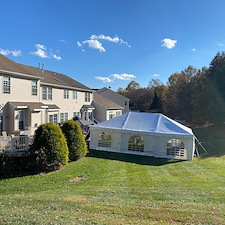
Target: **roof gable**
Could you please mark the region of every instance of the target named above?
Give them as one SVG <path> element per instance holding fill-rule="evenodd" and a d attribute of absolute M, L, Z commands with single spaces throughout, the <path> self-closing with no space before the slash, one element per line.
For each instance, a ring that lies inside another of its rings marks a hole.
<path fill-rule="evenodd" d="M 97 91 L 96 92 L 101 95 L 102 95 L 107 98 L 112 100 L 117 99 L 123 99 L 127 101 L 130 100 L 130 99 L 118 93 L 113 91 L 110 89 L 103 87 L 105 88 L 100 89 Z"/>

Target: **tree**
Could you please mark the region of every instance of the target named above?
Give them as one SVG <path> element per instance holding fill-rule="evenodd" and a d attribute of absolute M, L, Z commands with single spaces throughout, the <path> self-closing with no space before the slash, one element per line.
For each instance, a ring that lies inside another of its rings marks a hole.
<path fill-rule="evenodd" d="M 66 138 L 68 147 L 69 149 L 69 159 L 72 161 L 77 160 L 77 159 L 86 155 L 88 151 L 87 150 L 86 142 L 85 141 L 84 136 L 81 129 L 80 124 L 76 122 L 73 120 L 69 120 L 63 123 L 61 128 Z"/>
<path fill-rule="evenodd" d="M 127 85 L 126 90 L 128 92 L 129 92 L 135 89 L 139 89 L 140 87 L 139 83 L 136 82 L 136 81 L 132 81 Z"/>
<path fill-rule="evenodd" d="M 148 88 L 154 89 L 159 86 L 163 85 L 163 82 L 158 79 L 151 79 L 149 83 Z"/>
<path fill-rule="evenodd" d="M 166 95 L 168 90 L 168 86 L 162 84 L 158 84 L 158 86 L 156 86 L 152 89 L 154 89 L 154 95 L 150 109 L 155 112 L 164 113 Z"/>
<path fill-rule="evenodd" d="M 209 69 L 207 74 L 206 72 L 207 80 L 207 85 L 208 91 L 210 94 L 208 101 L 208 109 L 210 116 L 212 122 L 224 122 L 225 120 L 224 116 L 225 114 L 225 85 L 225 52 L 218 52 L 217 54 L 211 62 Z"/>
<path fill-rule="evenodd" d="M 175 73 L 170 76 L 168 82 L 168 86 L 169 88 L 167 93 L 166 102 L 166 110 L 167 114 L 174 118 L 181 119 L 183 119 L 189 122 L 192 121 L 193 117 L 192 112 L 193 106 L 194 90 L 191 84 L 191 82 L 194 76 L 196 76 L 199 71 L 191 66 L 189 66 L 184 70 L 179 73 Z"/>
<path fill-rule="evenodd" d="M 35 163 L 37 167 L 38 170 L 43 171 L 48 171 L 57 169 L 62 165 L 66 165 L 68 162 L 68 148 L 65 137 L 64 136 L 60 127 L 52 123 L 47 123 L 40 125 L 36 131 L 35 132 L 34 141 L 31 147 L 31 151 L 35 154 Z"/>

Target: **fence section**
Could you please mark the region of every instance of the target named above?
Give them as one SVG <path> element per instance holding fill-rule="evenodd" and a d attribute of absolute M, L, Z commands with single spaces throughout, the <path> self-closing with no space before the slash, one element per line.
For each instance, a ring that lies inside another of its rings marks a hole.
<path fill-rule="evenodd" d="M 33 136 L 16 136 L 12 137 L 8 136 L 0 136 L 0 154 L 9 156 L 16 157 L 28 155 L 29 148 L 33 141 Z"/>

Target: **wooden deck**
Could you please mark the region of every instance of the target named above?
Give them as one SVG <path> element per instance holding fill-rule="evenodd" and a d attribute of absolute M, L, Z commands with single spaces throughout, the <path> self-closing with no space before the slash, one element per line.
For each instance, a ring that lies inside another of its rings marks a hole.
<path fill-rule="evenodd" d="M 10 157 L 18 157 L 27 156 L 29 153 L 29 149 L 31 145 L 33 142 L 33 136 L 13 136 L 15 137 L 7 136 L 0 136 L 0 155 L 2 155 Z"/>

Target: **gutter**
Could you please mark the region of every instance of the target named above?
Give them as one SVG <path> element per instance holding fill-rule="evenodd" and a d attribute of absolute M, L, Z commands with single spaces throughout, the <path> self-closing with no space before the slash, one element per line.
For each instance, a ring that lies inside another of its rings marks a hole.
<path fill-rule="evenodd" d="M 8 71 L 4 70 L 0 70 L 0 73 L 9 75 L 13 75 L 16 76 L 14 75 L 21 76 L 26 78 L 39 79 L 44 79 L 44 77 L 30 75 L 16 72 Z"/>

